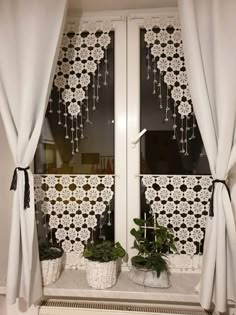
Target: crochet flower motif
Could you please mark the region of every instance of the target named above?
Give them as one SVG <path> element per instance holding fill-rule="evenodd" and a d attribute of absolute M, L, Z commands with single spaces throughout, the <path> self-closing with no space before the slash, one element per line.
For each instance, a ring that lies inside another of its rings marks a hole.
<path fill-rule="evenodd" d="M 153 212 L 154 213 L 158 213 L 163 210 L 163 204 L 159 201 L 154 201 L 151 206 L 151 208 Z"/>
<path fill-rule="evenodd" d="M 101 215 L 106 209 L 106 205 L 102 202 L 96 202 L 95 206 L 94 204 L 94 209 L 95 213 Z"/>
<path fill-rule="evenodd" d="M 178 111 L 181 116 L 187 116 L 191 113 L 192 109 L 191 105 L 186 101 L 184 102 L 182 101 L 180 105 L 178 107 Z"/>
<path fill-rule="evenodd" d="M 78 85 L 79 81 L 78 77 L 74 74 L 72 76 L 71 74 L 68 80 L 68 84 L 72 87 L 74 88 Z"/>
<path fill-rule="evenodd" d="M 67 89 L 65 89 L 62 93 L 61 95 L 63 100 L 66 102 L 71 102 L 71 101 L 74 97 L 73 92 L 71 90 Z"/>
<path fill-rule="evenodd" d="M 74 183 L 78 186 L 79 186 L 83 187 L 87 182 L 86 177 L 82 175 L 78 176 L 76 176 L 74 180 Z"/>
<path fill-rule="evenodd" d="M 155 180 L 152 176 L 143 176 L 142 178 L 142 182 L 144 186 L 149 187 L 150 185 L 150 187 L 154 184 Z"/>
<path fill-rule="evenodd" d="M 102 47 L 95 47 L 92 51 L 91 56 L 92 54 L 93 59 L 96 61 L 100 61 L 104 56 L 104 51 L 100 48 Z"/>
<path fill-rule="evenodd" d="M 60 89 L 64 89 L 66 84 L 66 80 L 62 75 L 58 75 L 55 79 L 54 82 L 55 86 L 59 87 L 57 88 Z"/>
<path fill-rule="evenodd" d="M 74 197 L 78 200 L 83 200 L 86 195 L 86 191 L 82 188 L 76 188 L 76 190 L 74 192 Z"/>
<path fill-rule="evenodd" d="M 78 235 L 81 241 L 86 241 L 88 240 L 90 236 L 90 232 L 89 230 L 85 228 L 81 228 L 81 229 L 78 233 Z"/>
<path fill-rule="evenodd" d="M 93 188 L 89 190 L 87 194 L 90 201 L 96 201 L 99 196 L 99 193 L 97 189 Z"/>
<path fill-rule="evenodd" d="M 98 176 L 94 175 L 94 176 L 89 177 L 88 182 L 89 185 L 93 187 L 96 187 L 100 182 L 100 178 Z"/>
<path fill-rule="evenodd" d="M 104 33 L 99 37 L 98 42 L 101 46 L 107 48 L 108 45 L 110 44 L 111 40 L 110 36 L 106 33 Z"/>
<path fill-rule="evenodd" d="M 77 116 L 80 112 L 80 106 L 76 103 L 71 103 L 68 107 L 68 113 L 72 116 Z"/>
<path fill-rule="evenodd" d="M 106 175 L 108 176 L 104 176 L 102 179 L 102 184 L 106 187 L 111 187 L 114 183 L 114 177 L 110 175 Z"/>
<path fill-rule="evenodd" d="M 74 93 L 74 97 L 78 102 L 83 100 L 85 97 L 85 93 L 83 89 L 81 88 L 77 89 L 76 89 Z"/>
<path fill-rule="evenodd" d="M 157 219 L 158 224 L 163 226 L 167 226 L 168 220 L 166 216 L 164 215 L 159 215 Z"/>
<path fill-rule="evenodd" d="M 78 253 L 82 253 L 84 250 L 84 246 L 82 242 L 78 241 L 76 241 L 73 245 L 73 247 L 74 251 Z"/>
<path fill-rule="evenodd" d="M 73 69 L 75 72 L 76 73 L 83 73 L 81 72 L 85 69 L 85 65 L 86 64 L 82 63 L 82 61 L 75 61 L 73 65 Z"/>
<path fill-rule="evenodd" d="M 157 195 L 157 193 L 155 189 L 148 187 L 145 192 L 145 195 L 146 199 L 150 201 L 150 200 L 154 200 Z"/>
<path fill-rule="evenodd" d="M 155 57 L 159 56 L 160 55 L 161 55 L 163 49 L 162 48 L 160 44 L 154 44 L 151 49 L 151 54 Z"/>
<path fill-rule="evenodd" d="M 70 214 L 71 213 L 76 213 L 78 209 L 78 205 L 77 202 L 73 201 L 70 201 L 70 202 L 67 207 L 67 208 Z"/>
<path fill-rule="evenodd" d="M 59 182 L 65 187 L 65 186 L 69 186 L 72 182 L 72 180 L 71 176 L 67 175 L 64 175 L 59 178 Z"/>
<path fill-rule="evenodd" d="M 89 59 L 85 65 L 85 67 L 88 73 L 94 73 L 96 71 L 97 67 L 96 63 L 92 60 L 90 61 Z"/>
<path fill-rule="evenodd" d="M 145 41 L 149 44 L 154 44 L 156 39 L 156 33 L 151 30 L 148 30 L 145 34 Z"/>
<path fill-rule="evenodd" d="M 87 87 L 89 85 L 90 81 L 90 76 L 86 73 L 82 73 L 80 77 L 80 80 L 79 81 L 81 86 L 83 87 Z M 82 94 L 83 96 L 84 98 L 84 94 Z"/>
<path fill-rule="evenodd" d="M 54 207 L 54 211 L 58 214 L 62 214 L 65 210 L 66 209 L 65 204 L 61 201 L 57 201 Z"/>
<path fill-rule="evenodd" d="M 89 34 L 85 39 L 85 43 L 88 47 L 92 47 L 96 45 L 98 41 L 97 36 L 96 38 L 95 34 Z"/>
<path fill-rule="evenodd" d="M 80 205 L 80 209 L 82 213 L 87 214 L 91 211 L 92 207 L 89 201 L 83 201 Z"/>
<path fill-rule="evenodd" d="M 84 225 L 85 221 L 84 216 L 83 218 L 82 214 L 78 215 L 79 214 L 76 214 L 73 219 L 74 224 L 76 228 L 80 227 L 80 228 Z"/>

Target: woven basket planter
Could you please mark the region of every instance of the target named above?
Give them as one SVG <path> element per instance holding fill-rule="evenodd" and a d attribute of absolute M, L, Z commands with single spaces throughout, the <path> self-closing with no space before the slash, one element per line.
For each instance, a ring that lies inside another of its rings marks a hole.
<path fill-rule="evenodd" d="M 156 272 L 152 270 L 143 269 L 139 269 L 132 266 L 130 271 L 128 275 L 128 277 L 131 281 L 140 285 L 151 287 L 160 288 L 166 288 L 170 287 L 170 283 L 169 276 L 167 272 L 162 272 L 159 277 L 157 277 Z"/>
<path fill-rule="evenodd" d="M 50 259 L 41 261 L 41 268 L 42 280 L 43 286 L 45 286 L 53 283 L 58 280 L 59 276 L 60 277 L 62 266 L 62 257 L 54 259 Z"/>
<path fill-rule="evenodd" d="M 86 275 L 89 286 L 90 286 L 96 289 L 105 289 L 114 286 L 117 280 L 117 276 L 119 271 L 119 265 L 118 260 L 114 261 L 104 262 L 90 261 L 92 260 L 85 259 Z"/>

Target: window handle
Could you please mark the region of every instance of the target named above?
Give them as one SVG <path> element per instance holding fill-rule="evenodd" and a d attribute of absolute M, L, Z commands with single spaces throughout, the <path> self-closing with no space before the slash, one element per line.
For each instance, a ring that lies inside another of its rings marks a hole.
<path fill-rule="evenodd" d="M 136 138 L 131 140 L 132 147 L 135 148 L 136 144 L 139 142 L 141 137 L 146 133 L 147 129 L 145 127 L 137 136 Z"/>

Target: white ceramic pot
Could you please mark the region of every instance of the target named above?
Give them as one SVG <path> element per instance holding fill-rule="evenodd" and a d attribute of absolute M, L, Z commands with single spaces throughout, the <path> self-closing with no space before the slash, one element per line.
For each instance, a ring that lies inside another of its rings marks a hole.
<path fill-rule="evenodd" d="M 152 270 L 142 269 L 137 268 L 133 266 L 132 266 L 130 271 L 128 274 L 128 278 L 135 283 L 139 284 L 140 285 L 151 287 L 162 288 L 166 288 L 170 287 L 170 283 L 169 276 L 167 272 L 162 272 L 159 277 L 157 277 L 156 272 Z"/>

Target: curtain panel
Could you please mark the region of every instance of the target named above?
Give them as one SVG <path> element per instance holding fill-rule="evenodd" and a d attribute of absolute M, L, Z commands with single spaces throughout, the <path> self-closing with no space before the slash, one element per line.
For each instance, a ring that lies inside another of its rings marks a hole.
<path fill-rule="evenodd" d="M 13 185 L 16 189 L 13 202 L 7 282 L 7 295 L 9 303 L 14 303 L 18 297 L 23 297 L 29 306 L 38 300 L 42 295 L 41 277 L 36 226 L 35 222 L 33 176 L 29 168 L 34 156 L 41 130 L 53 78 L 66 8 L 66 0 L 30 0 L 1 0 L 0 5 L 0 40 L 1 44 L 0 55 L 0 110 L 6 131 L 7 136 L 16 167 Z M 29 187 L 29 195 L 26 194 Z"/>
<path fill-rule="evenodd" d="M 201 280 L 199 287 L 200 291 L 200 301 L 203 308 L 210 309 L 213 301 L 216 311 L 225 312 L 227 300 L 235 300 L 236 292 L 236 232 L 234 215 L 229 193 L 227 187 L 230 172 L 236 161 L 236 91 L 235 87 L 236 67 L 236 37 L 233 32 L 236 28 L 235 14 L 236 10 L 236 0 L 179 0 L 179 6 L 187 74 L 195 113 L 205 147 L 214 181 L 213 212 L 209 218 L 206 232 Z"/>

